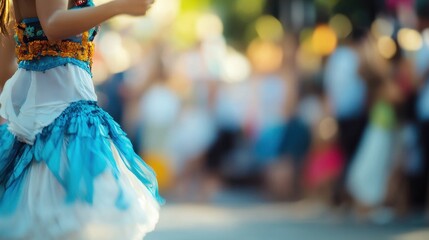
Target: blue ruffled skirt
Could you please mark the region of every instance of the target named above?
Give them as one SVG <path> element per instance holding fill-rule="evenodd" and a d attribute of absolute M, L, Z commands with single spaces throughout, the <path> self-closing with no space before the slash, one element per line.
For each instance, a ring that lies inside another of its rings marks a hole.
<path fill-rule="evenodd" d="M 159 196 L 156 175 L 133 150 L 131 143 L 117 123 L 93 101 L 81 101 L 73 103 L 53 122 L 37 135 L 33 145 L 21 142 L 7 129 L 7 125 L 0 125 L 0 239 L 104 239 L 142 239 L 145 234 L 153 229 L 158 220 L 159 205 L 164 200 Z"/>

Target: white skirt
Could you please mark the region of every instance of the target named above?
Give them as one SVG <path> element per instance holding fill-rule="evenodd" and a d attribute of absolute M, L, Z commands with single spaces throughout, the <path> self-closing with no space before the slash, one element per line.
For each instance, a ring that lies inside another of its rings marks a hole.
<path fill-rule="evenodd" d="M 389 178 L 392 166 L 392 158 L 393 134 L 391 130 L 373 125 L 369 125 L 365 131 L 364 135 L 357 151 L 356 155 L 353 159 L 347 179 L 347 183 L 348 189 L 352 196 L 359 202 L 368 206 L 377 206 L 382 203 L 385 198 Z"/>

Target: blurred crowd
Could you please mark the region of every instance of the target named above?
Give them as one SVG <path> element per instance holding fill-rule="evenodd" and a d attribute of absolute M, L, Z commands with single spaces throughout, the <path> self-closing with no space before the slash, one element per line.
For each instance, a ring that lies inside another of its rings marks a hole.
<path fill-rule="evenodd" d="M 98 44 L 100 53 L 95 62 L 94 73 L 101 105 L 125 128 L 136 149 L 158 174 L 161 189 L 168 198 L 183 201 L 212 201 L 222 188 L 257 188 L 262 197 L 274 201 L 293 201 L 306 198 L 322 202 L 335 208 L 352 209 L 361 219 L 380 222 L 414 213 L 429 212 L 429 1 L 418 0 L 336 1 L 261 1 L 218 1 L 218 8 L 192 11 L 181 15 L 171 7 L 173 2 L 183 11 L 183 6 L 205 2 L 209 7 L 211 1 L 162 1 L 158 0 L 160 10 L 154 9 L 153 22 L 136 22 L 121 28 L 114 23 L 102 33 Z M 243 34 L 239 42 L 220 11 L 219 2 L 247 7 L 243 19 L 250 14 L 247 9 L 255 9 L 251 30 L 234 29 Z M 155 13 L 164 11 L 163 19 L 170 17 L 170 22 L 157 31 L 151 24 L 160 25 Z M 143 41 L 133 41 L 130 35 Z M 143 33 L 132 29 L 146 29 Z"/>

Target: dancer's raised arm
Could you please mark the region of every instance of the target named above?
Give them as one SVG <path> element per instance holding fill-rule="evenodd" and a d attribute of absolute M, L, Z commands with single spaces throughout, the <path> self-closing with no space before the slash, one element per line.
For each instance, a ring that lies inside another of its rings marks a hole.
<path fill-rule="evenodd" d="M 117 15 L 124 14 L 139 16 L 145 15 L 150 6 L 155 1 L 151 0 L 115 0 L 95 7 L 71 10 L 68 10 L 68 0 L 36 0 L 37 14 L 45 33 L 49 40 L 55 41 L 64 39 L 81 33 Z"/>

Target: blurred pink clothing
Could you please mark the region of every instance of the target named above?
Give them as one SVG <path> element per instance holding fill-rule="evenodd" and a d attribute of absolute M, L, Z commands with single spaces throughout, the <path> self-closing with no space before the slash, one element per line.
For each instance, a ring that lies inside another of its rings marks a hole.
<path fill-rule="evenodd" d="M 336 178 L 340 176 L 343 170 L 344 166 L 344 158 L 342 153 L 338 146 L 332 145 L 325 148 L 315 150 L 310 154 L 307 165 L 304 170 L 304 181 L 306 187 L 311 189 L 315 188 Z"/>

